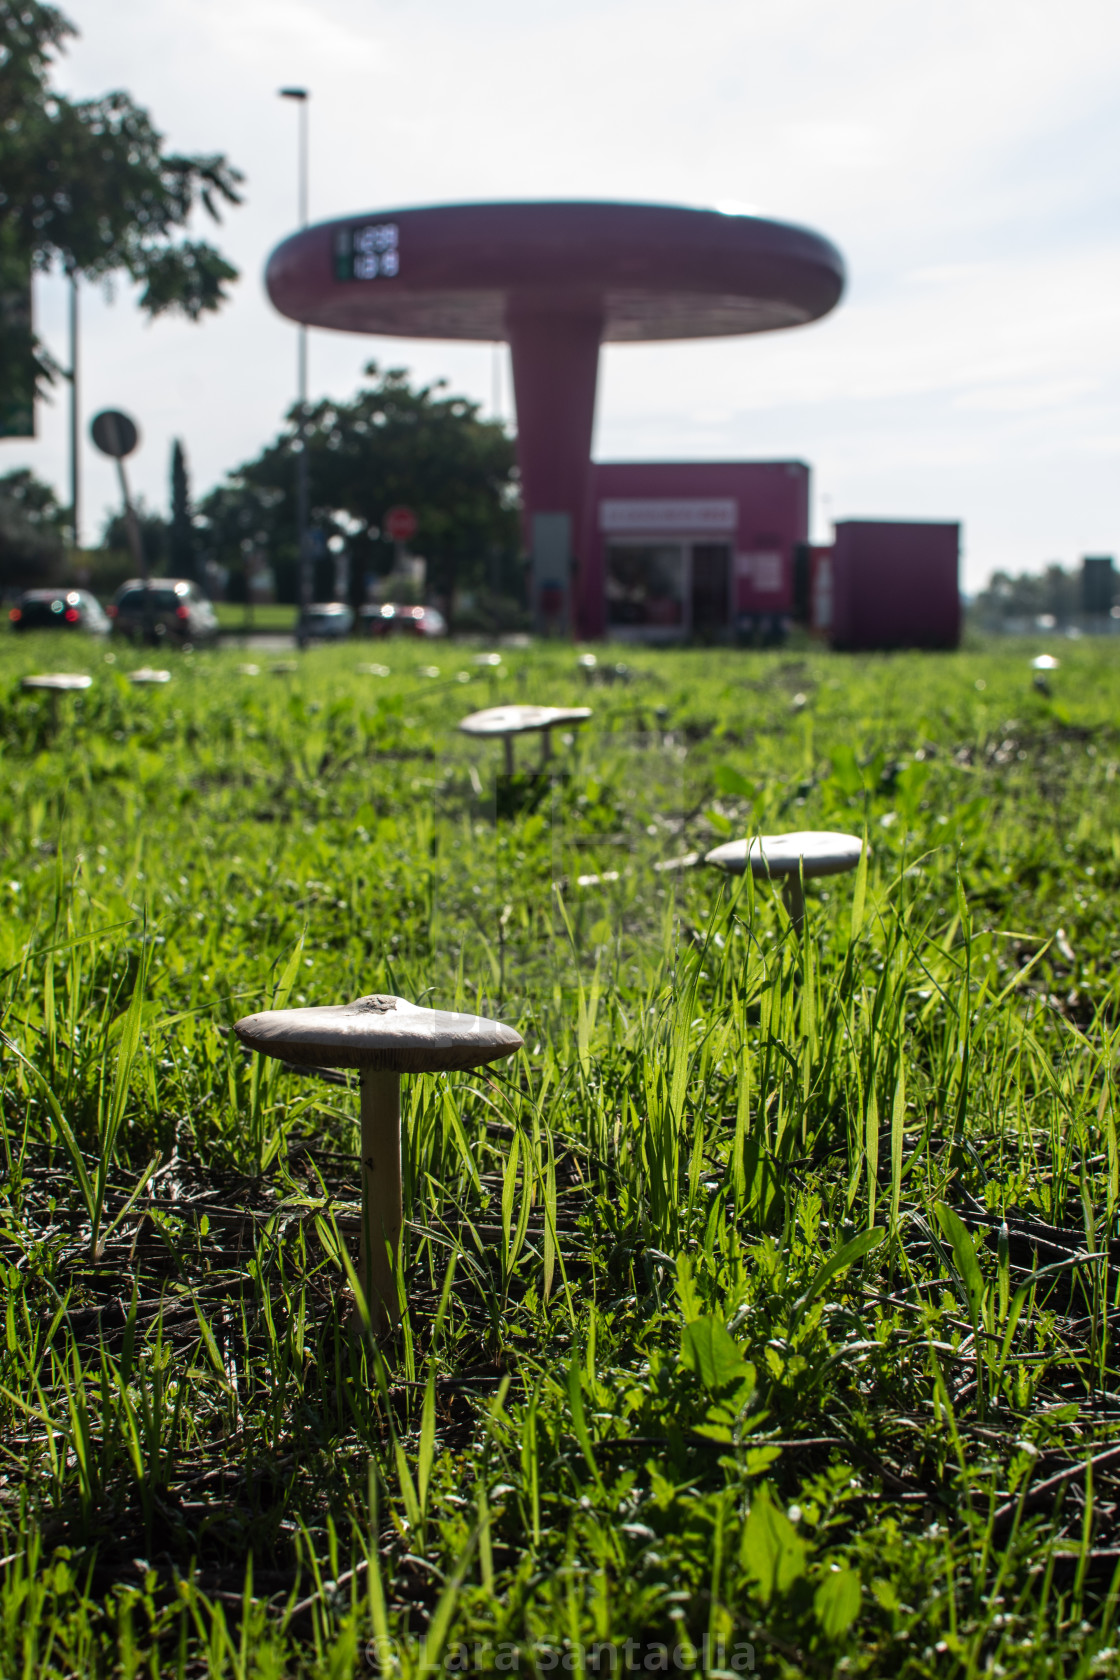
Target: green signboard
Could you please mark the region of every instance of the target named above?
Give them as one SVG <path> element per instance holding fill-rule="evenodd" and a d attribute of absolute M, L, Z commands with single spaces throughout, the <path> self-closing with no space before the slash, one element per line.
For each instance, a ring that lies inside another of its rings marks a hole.
<path fill-rule="evenodd" d="M 0 437 L 25 438 L 35 437 L 35 403 L 36 367 L 32 321 L 32 293 L 30 267 L 26 263 L 0 253 Z"/>

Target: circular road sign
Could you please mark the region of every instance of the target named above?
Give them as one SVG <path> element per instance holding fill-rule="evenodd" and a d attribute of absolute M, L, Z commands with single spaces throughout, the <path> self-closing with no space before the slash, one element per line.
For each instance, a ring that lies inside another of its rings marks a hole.
<path fill-rule="evenodd" d="M 138 427 L 130 417 L 119 411 L 107 410 L 99 412 L 93 419 L 90 428 L 92 440 L 99 451 L 108 456 L 118 459 L 128 456 L 135 450 L 139 441 Z"/>
<path fill-rule="evenodd" d="M 386 514 L 383 523 L 384 532 L 392 540 L 398 542 L 407 542 L 417 533 L 418 521 L 415 512 L 407 506 L 393 506 Z"/>

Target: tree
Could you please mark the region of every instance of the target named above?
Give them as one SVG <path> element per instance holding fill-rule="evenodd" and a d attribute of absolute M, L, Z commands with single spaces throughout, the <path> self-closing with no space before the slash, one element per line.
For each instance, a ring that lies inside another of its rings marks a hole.
<path fill-rule="evenodd" d="M 993 573 L 985 590 L 976 595 L 972 609 L 979 622 L 999 629 L 1006 620 L 1032 620 L 1049 615 L 1059 626 L 1068 622 L 1080 611 L 1079 578 L 1055 562 L 1048 565 L 1043 573 L 1023 573 L 1015 577 L 1003 571 Z"/>
<path fill-rule="evenodd" d="M 171 514 L 169 540 L 170 563 L 172 575 L 193 579 L 195 573 L 195 536 L 190 503 L 189 483 L 184 451 L 180 439 L 173 442 L 171 465 Z"/>
<path fill-rule="evenodd" d="M 217 222 L 222 204 L 238 204 L 241 175 L 221 154 L 187 156 L 163 151 L 163 139 L 146 111 L 120 90 L 96 99 L 73 101 L 49 86 L 53 60 L 77 30 L 58 8 L 36 0 L 0 0 L 0 289 L 12 293 L 30 273 L 60 266 L 66 274 L 97 280 L 122 272 L 142 287 L 139 305 L 149 316 L 178 311 L 193 320 L 220 307 L 237 272 L 212 244 L 180 236 L 199 205 Z M 0 393 L 16 387 L 30 354 L 35 388 L 55 371 L 41 344 L 17 322 L 0 334 Z"/>
<path fill-rule="evenodd" d="M 148 507 L 142 496 L 135 499 L 134 510 L 139 528 L 142 548 L 149 568 L 153 575 L 167 574 L 173 570 L 170 563 L 171 543 L 171 526 L 161 513 Z M 108 516 L 103 527 L 102 548 L 127 557 L 129 576 L 136 570 L 132 559 L 126 519 L 122 510 Z"/>
<path fill-rule="evenodd" d="M 0 588 L 47 586 L 61 579 L 64 563 L 63 531 L 65 516 L 52 488 L 41 481 L 28 469 L 18 469 L 0 477 Z"/>
<path fill-rule="evenodd" d="M 393 567 L 393 544 L 379 532 L 386 510 L 399 503 L 413 507 L 420 521 L 414 549 L 427 558 L 429 591 L 448 598 L 456 588 L 489 589 L 509 595 L 519 591 L 517 490 L 514 445 L 499 423 L 480 419 L 478 404 L 446 392 L 444 381 L 413 389 L 404 370 L 381 371 L 372 363 L 365 370 L 368 381 L 349 402 L 324 401 L 310 408 L 306 424 L 313 521 L 323 548 L 335 535 L 349 543 L 356 592 L 362 575 L 384 575 Z M 294 410 L 283 433 L 254 460 L 242 466 L 200 504 L 206 540 L 215 558 L 237 572 L 247 547 L 266 550 L 276 572 L 281 598 L 295 600 L 298 549 L 293 464 L 298 432 Z"/>

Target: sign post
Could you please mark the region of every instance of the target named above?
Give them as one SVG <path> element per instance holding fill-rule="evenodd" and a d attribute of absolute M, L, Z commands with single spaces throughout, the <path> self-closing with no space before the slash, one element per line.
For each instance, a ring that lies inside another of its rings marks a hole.
<path fill-rule="evenodd" d="M 394 568 L 399 574 L 403 569 L 403 561 L 407 544 L 415 535 L 418 528 L 418 517 L 412 508 L 402 505 L 396 505 L 389 509 L 383 520 L 383 530 L 388 537 L 393 540 L 395 547 Z"/>
<path fill-rule="evenodd" d="M 149 583 L 149 573 L 138 522 L 131 499 L 123 459 L 134 452 L 139 442 L 138 428 L 132 419 L 121 411 L 105 410 L 94 416 L 90 428 L 93 443 L 101 453 L 114 459 L 116 463 L 124 511 L 127 535 L 134 562 L 145 586 Z"/>

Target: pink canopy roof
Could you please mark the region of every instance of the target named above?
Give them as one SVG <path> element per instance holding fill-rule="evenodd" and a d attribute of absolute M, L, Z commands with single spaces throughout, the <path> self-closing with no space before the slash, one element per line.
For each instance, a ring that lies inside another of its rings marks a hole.
<path fill-rule="evenodd" d="M 576 202 L 510 202 L 383 210 L 313 226 L 283 241 L 269 259 L 265 279 L 272 302 L 283 314 L 314 326 L 394 336 L 497 341 L 508 337 L 511 312 L 597 317 L 602 341 L 664 340 L 752 333 L 805 324 L 831 310 L 845 285 L 843 259 L 828 241 L 810 230 L 754 216 L 652 204 Z"/>

